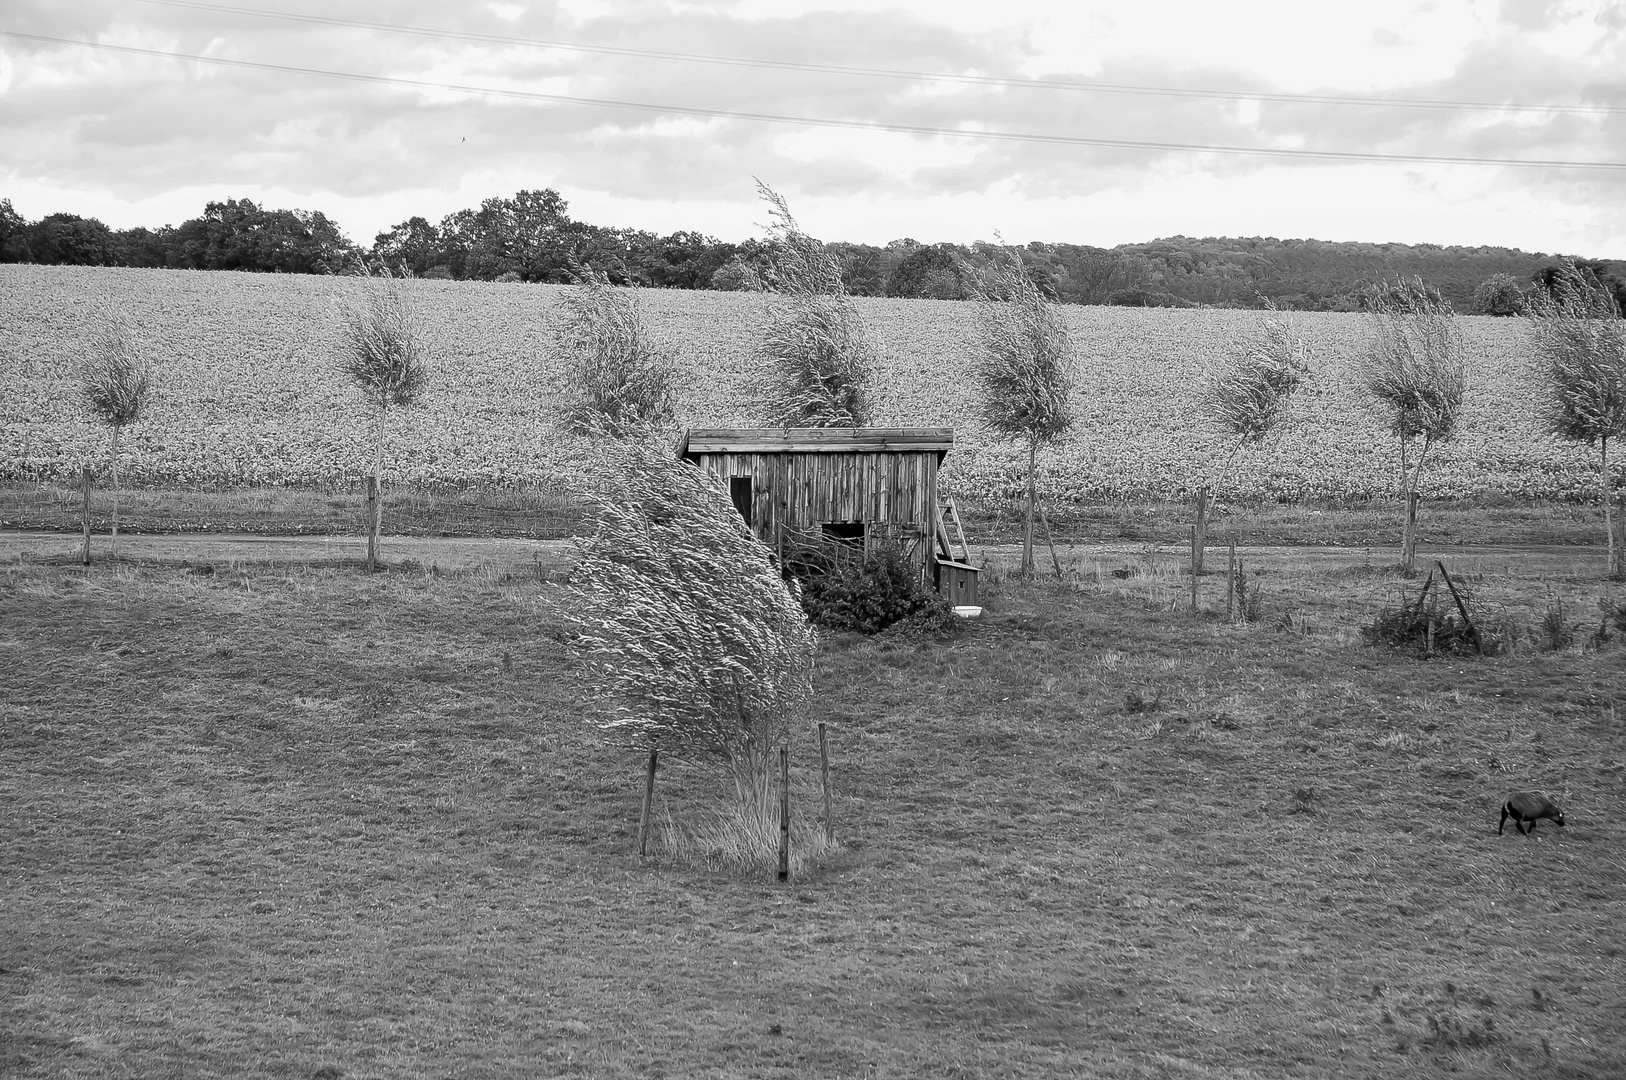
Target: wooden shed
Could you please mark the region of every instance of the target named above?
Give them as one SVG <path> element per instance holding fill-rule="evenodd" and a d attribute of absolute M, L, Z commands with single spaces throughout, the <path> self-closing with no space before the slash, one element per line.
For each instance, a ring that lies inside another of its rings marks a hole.
<path fill-rule="evenodd" d="M 678 454 L 727 480 L 734 503 L 756 534 L 782 557 L 786 547 L 800 536 L 825 536 L 868 548 L 888 538 L 905 542 L 926 580 L 936 581 L 936 539 L 940 524 L 938 473 L 941 462 L 954 445 L 951 428 L 734 428 L 688 430 Z"/>

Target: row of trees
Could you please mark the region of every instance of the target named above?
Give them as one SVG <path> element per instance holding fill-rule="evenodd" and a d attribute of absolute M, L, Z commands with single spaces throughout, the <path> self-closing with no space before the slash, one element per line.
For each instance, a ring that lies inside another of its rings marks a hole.
<path fill-rule="evenodd" d="M 1405 511 L 1400 564 L 1409 573 L 1415 558 L 1416 513 L 1429 452 L 1456 435 L 1470 370 L 1463 335 L 1449 300 L 1418 278 L 1369 285 L 1362 296 L 1369 335 L 1359 359 L 1358 383 L 1366 399 L 1381 413 L 1400 450 L 1400 490 Z M 1626 437 L 1626 325 L 1615 291 L 1590 268 L 1567 261 L 1548 277 L 1546 288 L 1530 291 L 1519 309 L 1533 327 L 1543 424 L 1553 435 L 1597 450 L 1609 577 L 1626 579 L 1626 544 L 1616 535 L 1613 504 L 1623 486 L 1610 469 L 1610 444 Z M 1212 421 L 1235 440 L 1230 457 L 1246 445 L 1260 446 L 1286 419 L 1289 399 L 1311 373 L 1308 349 L 1286 320 L 1267 318 L 1257 338 L 1236 350 L 1208 389 L 1205 400 Z"/>
<path fill-rule="evenodd" d="M 338 369 L 361 390 L 371 410 L 374 436 L 368 555 L 368 569 L 374 569 L 380 521 L 386 426 L 391 409 L 419 404 L 431 381 L 429 363 L 421 331 L 405 301 L 386 276 L 382 287 L 373 291 L 361 303 L 349 303 L 343 308 L 338 336 Z M 111 431 L 109 458 L 114 493 L 111 528 L 111 548 L 115 558 L 118 550 L 119 467 L 121 435 L 126 427 L 141 420 L 154 388 L 151 365 L 129 321 L 121 312 L 105 311 L 78 377 L 80 396 L 91 415 Z M 88 522 L 85 561 L 90 561 Z"/>
<path fill-rule="evenodd" d="M 111 230 L 98 219 L 57 212 L 34 222 L 24 221 L 8 200 L 0 200 L 0 262 L 322 274 L 341 273 L 356 265 L 358 251 L 321 212 L 261 209 L 248 199 L 208 203 L 202 215 L 174 227 Z"/>
<path fill-rule="evenodd" d="M 320 212 L 263 208 L 246 199 L 208 203 L 201 215 L 175 226 L 113 230 L 98 220 L 60 212 L 30 223 L 0 198 L 0 261 L 62 264 L 312 273 L 358 272 L 363 266 L 421 277 L 567 283 L 573 266 L 592 267 L 612 283 L 683 289 L 746 289 L 769 278 L 780 248 L 774 235 L 732 244 L 690 230 L 661 235 L 642 230 L 597 226 L 570 218 L 566 201 L 552 189 L 525 190 L 447 215 L 437 223 L 416 215 L 377 235 L 366 249 L 351 242 Z M 976 299 L 978 275 L 1013 251 L 1043 296 L 1062 303 L 1167 306 L 1273 307 L 1304 310 L 1360 310 L 1366 281 L 1423 277 L 1460 311 L 1499 315 L 1519 315 L 1532 291 L 1550 292 L 1561 261 L 1505 248 L 1352 243 L 1270 238 L 1193 238 L 1178 236 L 1108 249 L 1077 244 L 929 244 L 905 237 L 880 246 L 835 241 L 821 246 L 838 268 L 846 295 L 959 300 Z M 1626 307 L 1626 263 L 1574 260 L 1606 283 Z"/>
<path fill-rule="evenodd" d="M 788 426 L 861 426 L 867 422 L 872 353 L 833 250 L 801 231 L 782 199 L 764 185 L 760 192 L 770 208 L 770 259 L 749 286 L 774 293 L 762 348 L 769 378 L 760 398 L 771 403 L 768 422 Z M 1402 565 L 1409 571 L 1415 558 L 1416 509 L 1430 452 L 1455 435 L 1468 376 L 1466 351 L 1454 306 L 1438 288 L 1415 277 L 1366 284 L 1359 298 L 1369 333 L 1358 376 L 1363 390 L 1398 441 L 1403 504 Z M 1067 369 L 1071 350 L 1061 318 L 1017 250 L 990 244 L 982 266 L 961 259 L 953 268 L 978 303 L 984 348 L 975 370 L 980 418 L 998 435 L 1023 442 L 1028 453 L 1027 504 L 1022 573 L 1032 573 L 1037 450 L 1071 428 Z M 1626 546 L 1617 541 L 1612 519 L 1616 480 L 1610 470 L 1609 444 L 1626 435 L 1626 335 L 1616 283 L 1592 265 L 1566 260 L 1521 297 L 1515 312 L 1532 319 L 1545 392 L 1544 421 L 1552 433 L 1598 450 L 1610 575 L 1626 575 Z M 1311 375 L 1309 350 L 1283 313 L 1272 308 L 1253 340 L 1240 343 L 1205 394 L 1210 417 L 1234 442 L 1203 495 L 1219 487 L 1232 459 L 1246 446 L 1259 446 L 1287 420 L 1289 400 Z M 649 380 L 648 356 L 620 350 L 617 366 L 605 367 L 602 347 L 580 352 L 578 384 L 599 387 L 580 406 L 614 399 L 618 412 L 640 398 L 637 379 Z M 635 418 L 639 424 L 670 416 L 669 390 Z M 601 387 L 607 375 L 611 385 L 631 392 L 618 399 Z"/>

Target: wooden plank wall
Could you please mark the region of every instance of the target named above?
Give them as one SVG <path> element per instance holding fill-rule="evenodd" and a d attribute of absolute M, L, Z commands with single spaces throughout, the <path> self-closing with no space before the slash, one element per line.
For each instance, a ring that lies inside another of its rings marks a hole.
<path fill-rule="evenodd" d="M 752 476 L 753 518 L 757 534 L 771 547 L 776 547 L 780 526 L 815 532 L 826 522 L 863 522 L 872 541 L 887 536 L 922 541 L 914 546 L 923 573 L 928 570 L 936 519 L 938 456 L 936 452 L 879 452 L 760 453 L 756 452 L 697 454 L 698 463 L 723 477 Z"/>

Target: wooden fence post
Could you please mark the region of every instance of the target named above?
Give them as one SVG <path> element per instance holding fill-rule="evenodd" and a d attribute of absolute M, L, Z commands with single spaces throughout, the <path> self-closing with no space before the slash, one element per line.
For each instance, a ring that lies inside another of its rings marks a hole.
<path fill-rule="evenodd" d="M 1198 550 L 1198 533 L 1195 524 L 1191 530 L 1191 540 L 1194 563 L 1191 576 L 1190 609 L 1194 615 L 1198 608 L 1199 576 L 1195 562 Z"/>
<path fill-rule="evenodd" d="M 1047 542 L 1052 558 L 1054 571 L 1058 581 L 1062 579 L 1063 573 L 1057 554 L 1047 516 L 1044 511 L 1042 502 L 1037 502 L 1037 508 L 1039 519 L 1043 525 Z"/>
<path fill-rule="evenodd" d="M 368 572 L 373 572 L 376 568 L 380 521 L 379 485 L 377 476 L 369 475 L 366 479 L 366 507 L 368 526 L 366 566 Z"/>
<path fill-rule="evenodd" d="M 1234 610 L 1237 572 L 1235 543 L 1233 539 L 1228 544 L 1227 597 L 1226 601 L 1227 621 L 1234 621 Z"/>
<path fill-rule="evenodd" d="M 82 561 L 85 566 L 91 565 L 91 470 L 88 464 L 82 467 L 83 509 L 83 550 Z"/>
<path fill-rule="evenodd" d="M 780 750 L 780 833 L 778 868 L 778 880 L 785 883 L 788 879 L 789 865 L 789 803 L 788 780 L 788 747 L 782 746 Z"/>
<path fill-rule="evenodd" d="M 1437 561 L 1436 565 L 1454 601 L 1470 639 L 1475 647 L 1476 653 L 1483 654 L 1484 650 L 1482 639 L 1478 628 L 1474 626 L 1464 603 L 1454 584 L 1451 580 L 1442 561 Z"/>
<path fill-rule="evenodd" d="M 829 775 L 829 758 L 825 722 L 819 722 L 818 726 L 821 766 L 821 777 L 823 796 L 823 806 L 826 836 L 829 841 L 834 841 L 832 798 Z"/>
<path fill-rule="evenodd" d="M 658 749 L 652 747 L 649 753 L 646 770 L 646 778 L 639 831 L 639 857 L 646 855 L 646 849 L 651 813 L 653 791 L 657 766 Z"/>
<path fill-rule="evenodd" d="M 1609 576 L 1615 579 L 1626 578 L 1626 491 L 1622 491 L 1615 523 L 1616 535 L 1613 545 L 1613 564 L 1609 568 Z"/>
<path fill-rule="evenodd" d="M 1197 493 L 1196 520 L 1193 530 L 1192 561 L 1192 574 L 1196 575 L 1203 572 L 1207 534 L 1207 519 L 1210 497 L 1210 488 L 1204 484 Z"/>

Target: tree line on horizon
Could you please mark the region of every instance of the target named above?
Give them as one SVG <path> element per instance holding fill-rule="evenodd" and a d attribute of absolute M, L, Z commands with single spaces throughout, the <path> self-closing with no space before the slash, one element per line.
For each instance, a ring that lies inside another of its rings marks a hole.
<path fill-rule="evenodd" d="M 550 188 L 485 199 L 478 208 L 459 209 L 436 224 L 416 215 L 379 234 L 368 249 L 351 242 L 321 211 L 270 209 L 243 198 L 207 203 L 202 214 L 173 227 L 112 229 L 97 219 L 60 211 L 30 222 L 0 197 L 0 262 L 320 274 L 390 271 L 425 278 L 567 284 L 575 267 L 597 269 L 613 284 L 660 288 L 742 290 L 761 280 L 771 253 L 767 239 L 727 242 L 691 230 L 659 235 L 647 231 L 595 225 L 570 218 L 566 201 Z M 1459 312 L 1516 315 L 1533 289 L 1551 286 L 1560 258 L 1508 248 L 1262 238 L 1171 237 L 1110 247 L 1036 241 L 1017 248 L 1027 272 L 1044 295 L 1061 303 L 1150 307 L 1224 307 L 1359 311 L 1366 286 L 1373 281 L 1422 277 Z M 902 237 L 883 246 L 836 241 L 824 244 L 839 263 L 849 295 L 960 300 L 973 296 L 972 277 L 1006 247 L 998 243 L 932 244 Z M 1626 262 L 1572 258 L 1608 287 L 1626 309 Z"/>

